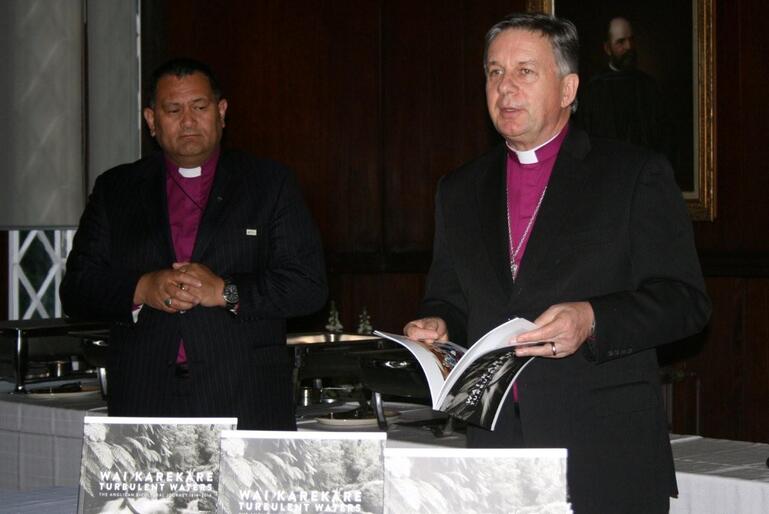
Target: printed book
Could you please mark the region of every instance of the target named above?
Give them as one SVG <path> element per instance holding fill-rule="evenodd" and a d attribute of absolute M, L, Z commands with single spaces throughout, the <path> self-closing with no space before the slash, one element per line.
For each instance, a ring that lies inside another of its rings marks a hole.
<path fill-rule="evenodd" d="M 218 512 L 225 514 L 248 514 L 256 512 L 289 513 L 356 513 L 383 514 L 384 460 L 383 456 L 386 434 L 382 432 L 331 432 L 223 431 L 221 437 L 221 468 Z"/>
<path fill-rule="evenodd" d="M 516 357 L 510 341 L 514 336 L 537 328 L 536 324 L 521 318 L 515 318 L 494 328 L 468 348 L 451 342 L 437 342 L 429 343 L 413 340 L 404 336 L 378 331 L 373 333 L 403 345 L 412 353 L 422 368 L 427 380 L 434 409 L 490 430 L 494 429 L 504 400 L 518 376 L 534 357 Z M 525 343 L 531 345 L 541 343 Z"/>
<path fill-rule="evenodd" d="M 165 513 L 190 512 L 215 512 L 219 480 L 220 432 L 237 427 L 237 418 L 155 418 L 133 417 L 96 417 L 86 416 L 84 420 L 84 433 L 78 501 L 78 513 L 142 512 Z"/>
<path fill-rule="evenodd" d="M 573 514 L 567 496 L 567 449 L 466 449 L 433 447 L 429 448 L 385 448 L 385 514 L 418 513 L 422 514 L 473 513 Z"/>

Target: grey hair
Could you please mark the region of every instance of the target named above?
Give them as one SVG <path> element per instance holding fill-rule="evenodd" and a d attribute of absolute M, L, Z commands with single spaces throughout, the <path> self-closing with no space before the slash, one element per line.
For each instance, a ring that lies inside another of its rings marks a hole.
<path fill-rule="evenodd" d="M 487 72 L 488 52 L 490 46 L 493 41 L 501 32 L 511 29 L 519 29 L 538 33 L 547 38 L 551 43 L 557 65 L 562 77 L 571 73 L 578 73 L 579 51 L 579 43 L 577 30 L 574 24 L 566 19 L 539 13 L 513 13 L 494 25 L 486 34 L 483 61 L 484 72 Z"/>

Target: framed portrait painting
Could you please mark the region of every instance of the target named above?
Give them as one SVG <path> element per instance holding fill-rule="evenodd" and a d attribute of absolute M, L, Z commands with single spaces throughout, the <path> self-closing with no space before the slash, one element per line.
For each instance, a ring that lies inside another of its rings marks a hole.
<path fill-rule="evenodd" d="M 580 38 L 580 83 L 575 121 L 593 135 L 615 138 L 646 146 L 666 155 L 673 167 L 676 179 L 694 220 L 713 220 L 716 214 L 715 126 L 714 113 L 715 97 L 713 39 L 714 35 L 713 0 L 687 0 L 676 2 L 665 0 L 648 0 L 641 2 L 626 0 L 527 0 L 527 10 L 557 15 L 575 22 Z"/>

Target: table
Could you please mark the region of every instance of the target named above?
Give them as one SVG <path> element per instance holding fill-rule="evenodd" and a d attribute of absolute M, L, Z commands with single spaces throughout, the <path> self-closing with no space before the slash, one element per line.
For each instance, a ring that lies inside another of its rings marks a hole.
<path fill-rule="evenodd" d="M 0 491 L 0 513 L 17 514 L 72 514 L 77 512 L 78 487 L 74 486 L 61 486 L 37 490 L 33 492 L 23 491 Z"/>
<path fill-rule="evenodd" d="M 18 395 L 2 394 L 2 390 L 12 388 L 14 384 L 4 383 L 0 388 L 0 490 L 18 490 L 22 491 L 60 486 L 77 486 L 79 477 L 83 430 L 83 418 L 87 415 L 107 415 L 106 404 L 98 393 L 46 399 L 34 397 L 30 394 Z M 434 445 L 464 447 L 464 437 L 458 434 L 436 438 L 431 429 L 410 424 L 437 417 L 432 410 L 422 405 L 385 402 L 386 409 L 400 411 L 403 425 L 391 423 L 388 429 L 389 446 Z M 298 414 L 304 415 L 298 422 L 299 430 L 347 430 L 374 431 L 379 429 L 376 424 L 366 427 L 324 426 L 317 422 L 316 417 L 329 409 L 324 406 L 317 406 L 315 413 L 311 408 L 298 408 Z M 338 410 L 348 410 L 358 407 L 356 401 L 339 405 Z"/>
<path fill-rule="evenodd" d="M 672 443 L 676 465 L 676 471 L 680 492 L 679 498 L 671 500 L 671 514 L 715 514 L 756 514 L 769 512 L 769 471 L 765 463 L 769 453 L 769 444 L 711 439 L 694 436 L 672 436 Z M 0 513 L 9 512 L 31 513 L 46 512 L 58 513 L 74 512 L 77 504 L 77 485 L 55 487 L 43 486 L 33 492 L 0 490 Z M 410 441 L 409 429 L 404 430 L 396 425 L 392 429 L 399 438 L 388 439 L 388 447 L 424 446 L 418 437 Z M 335 428 L 319 427 L 309 420 L 300 421 L 300 430 L 307 429 L 335 430 Z M 426 415 L 423 410 L 405 410 L 402 419 L 408 420 Z M 465 444 L 460 436 L 447 438 L 443 442 L 450 446 Z"/>
<path fill-rule="evenodd" d="M 769 444 L 704 438 L 697 436 L 673 436 L 671 441 L 674 455 L 679 492 L 679 497 L 671 500 L 671 514 L 721 514 L 725 513 L 756 514 L 769 512 L 769 469 L 766 464 L 769 457 Z"/>
<path fill-rule="evenodd" d="M 102 415 L 106 414 L 106 404 L 97 390 L 93 393 L 52 398 L 39 397 L 28 394 L 13 395 L 0 393 L 0 489 L 21 491 L 56 486 L 77 486 L 79 474 L 83 431 L 83 418 L 90 413 Z M 10 390 L 14 385 L 6 382 L 0 389 Z"/>
<path fill-rule="evenodd" d="M 15 384 L 14 393 L 25 393 L 25 378 L 27 370 L 27 360 L 29 348 L 28 342 L 31 337 L 63 336 L 74 330 L 86 330 L 106 327 L 105 323 L 89 321 L 80 321 L 67 318 L 19 320 L 0 321 L 0 336 L 13 338 L 15 342 L 14 351 L 14 364 Z"/>

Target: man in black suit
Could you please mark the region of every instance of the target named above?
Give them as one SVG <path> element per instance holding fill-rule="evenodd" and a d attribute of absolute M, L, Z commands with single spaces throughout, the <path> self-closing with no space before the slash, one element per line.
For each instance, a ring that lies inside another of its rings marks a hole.
<path fill-rule="evenodd" d="M 75 317 L 111 320 L 108 360 L 109 414 L 124 416 L 236 416 L 241 429 L 295 429 L 290 359 L 286 349 L 285 318 L 314 312 L 323 305 L 327 292 L 320 239 L 292 174 L 280 165 L 244 153 L 219 149 L 228 104 L 208 66 L 194 60 L 176 59 L 161 66 L 152 77 L 149 107 L 144 110 L 145 121 L 163 152 L 112 169 L 98 177 L 80 222 L 60 293 L 65 312 Z"/>
<path fill-rule="evenodd" d="M 471 342 L 515 315 L 534 320 L 539 328 L 517 337 L 517 343 L 546 342 L 515 349 L 517 356 L 536 356 L 510 391 L 494 432 L 468 426 L 469 447 L 566 447 L 569 452 L 567 472 L 570 498 L 577 513 L 668 512 L 669 496 L 676 493 L 674 469 L 661 397 L 655 347 L 699 332 L 708 319 L 710 307 L 698 261 L 687 211 L 668 163 L 657 153 L 624 143 L 591 138 L 568 122 L 578 85 L 577 68 L 578 43 L 576 29 L 570 22 L 543 15 L 521 14 L 504 19 L 488 32 L 484 62 L 488 110 L 493 123 L 506 142 L 441 179 L 437 193 L 434 250 L 420 318 L 405 325 L 404 333 L 413 339 Z"/>

